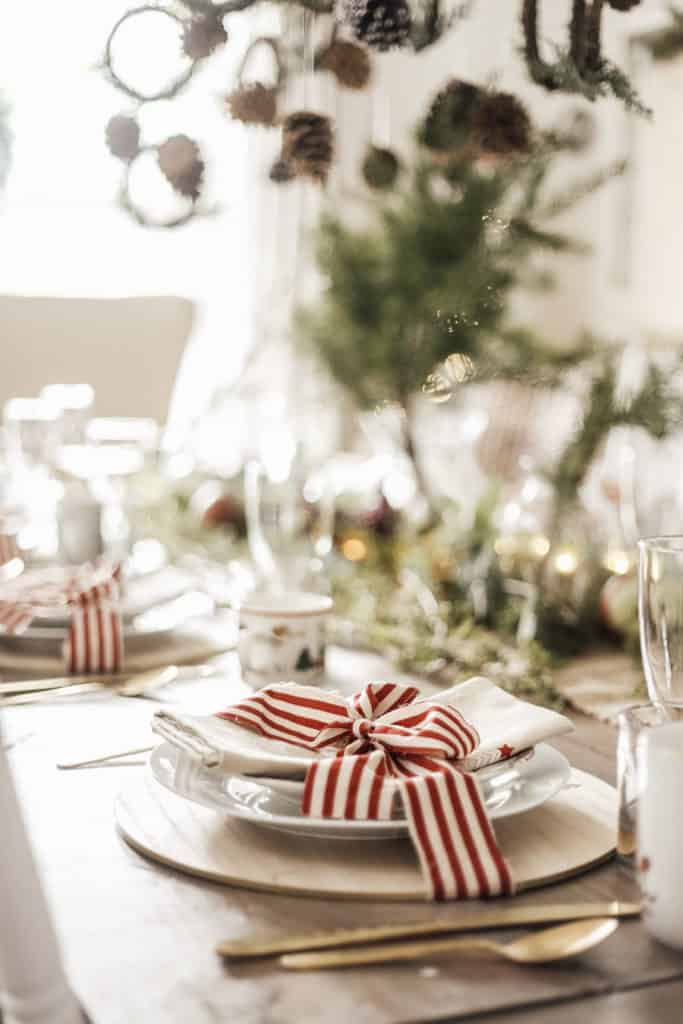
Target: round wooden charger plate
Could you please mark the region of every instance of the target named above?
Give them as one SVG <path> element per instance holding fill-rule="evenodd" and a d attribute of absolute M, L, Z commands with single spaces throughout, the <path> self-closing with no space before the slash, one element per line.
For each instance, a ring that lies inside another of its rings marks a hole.
<path fill-rule="evenodd" d="M 223 816 L 166 791 L 146 772 L 121 790 L 115 804 L 116 821 L 124 838 L 136 851 L 156 861 L 189 874 L 235 886 L 259 890 L 328 898 L 413 901 L 424 899 L 424 888 L 410 840 L 355 841 L 314 839 L 276 832 Z M 615 789 L 591 775 L 574 769 L 570 785 L 546 804 L 525 814 L 496 822 L 496 834 L 520 888 L 527 889 L 576 875 L 608 859 L 614 851 L 617 797 Z"/>

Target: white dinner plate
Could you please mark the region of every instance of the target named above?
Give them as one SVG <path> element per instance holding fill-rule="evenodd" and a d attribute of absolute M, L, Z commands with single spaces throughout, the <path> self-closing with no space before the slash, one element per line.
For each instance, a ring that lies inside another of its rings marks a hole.
<path fill-rule="evenodd" d="M 176 600 L 193 591 L 195 586 L 193 576 L 187 572 L 174 566 L 166 566 L 160 570 L 144 575 L 135 575 L 125 578 L 124 595 L 120 603 L 121 620 L 127 624 L 138 618 L 143 618 L 145 613 L 166 607 L 172 608 Z M 34 621 L 36 626 L 52 628 L 67 627 L 70 619 L 68 609 L 60 607 L 38 609 Z M 41 570 L 31 570 L 32 574 L 39 577 Z M 44 573 L 49 579 L 49 569 Z"/>
<path fill-rule="evenodd" d="M 301 782 L 290 780 L 283 786 L 280 779 L 276 789 L 261 778 L 223 774 L 207 768 L 169 743 L 162 743 L 150 755 L 150 769 L 157 782 L 178 795 L 219 812 L 262 827 L 290 833 L 328 839 L 384 839 L 407 836 L 408 832 L 407 820 L 398 817 L 388 821 L 351 821 L 343 819 L 316 819 L 303 816 L 300 811 Z M 569 780 L 571 769 L 565 757 L 547 744 L 539 744 L 529 759 L 520 759 L 513 765 L 501 764 L 500 770 L 481 778 L 484 800 L 491 819 L 509 817 L 535 808 L 554 796 Z"/>
<path fill-rule="evenodd" d="M 180 596 L 150 609 L 123 623 L 122 632 L 125 641 L 130 650 L 144 650 L 161 642 L 168 633 L 180 628 L 195 618 L 212 614 L 215 605 L 211 597 L 201 591 L 190 591 Z M 60 624 L 46 625 L 43 619 L 35 618 L 34 623 L 20 634 L 0 634 L 0 645 L 3 649 L 15 651 L 19 654 L 60 658 L 62 646 L 67 634 L 67 626 Z"/>

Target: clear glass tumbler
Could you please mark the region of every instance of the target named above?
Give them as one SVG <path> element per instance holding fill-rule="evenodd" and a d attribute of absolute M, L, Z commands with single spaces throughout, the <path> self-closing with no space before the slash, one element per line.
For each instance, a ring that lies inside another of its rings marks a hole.
<path fill-rule="evenodd" d="M 653 702 L 683 700 L 683 536 L 663 536 L 639 540 L 639 577 L 638 600 L 641 653 L 649 696 Z"/>
<path fill-rule="evenodd" d="M 639 773 L 637 754 L 638 742 L 644 731 L 678 721 L 683 721 L 683 702 L 663 702 L 635 706 L 621 712 L 618 717 L 617 765 L 618 821 L 617 854 L 624 862 L 633 863 L 637 841 L 636 832 L 639 800 L 643 790 L 644 781 Z"/>
<path fill-rule="evenodd" d="M 321 575 L 332 546 L 332 535 L 334 516 L 334 499 L 330 488 L 313 486 L 315 480 L 291 466 L 286 473 L 269 472 L 269 466 L 255 460 L 247 465 L 245 472 L 246 513 L 249 545 L 253 561 L 265 589 L 276 591 L 303 589 L 316 591 L 326 584 Z"/>

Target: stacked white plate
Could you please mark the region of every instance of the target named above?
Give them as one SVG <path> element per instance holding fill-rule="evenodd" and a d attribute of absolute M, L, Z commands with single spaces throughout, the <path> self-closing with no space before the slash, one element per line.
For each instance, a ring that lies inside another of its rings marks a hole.
<path fill-rule="evenodd" d="M 355 821 L 344 819 L 316 819 L 302 816 L 300 809 L 305 768 L 314 756 L 302 750 L 298 767 L 283 761 L 283 769 L 296 777 L 285 777 L 226 774 L 225 770 L 205 767 L 200 761 L 168 742 L 163 742 L 151 754 L 150 767 L 154 778 L 164 787 L 177 795 L 230 817 L 237 818 L 265 828 L 328 839 L 384 839 L 408 836 L 408 825 L 399 802 L 395 817 L 388 821 Z M 557 794 L 568 782 L 572 770 L 565 757 L 548 744 L 540 743 L 535 748 L 522 752 L 515 757 L 481 769 L 477 772 L 490 818 L 495 820 L 523 813 L 537 807 Z"/>
<path fill-rule="evenodd" d="M 192 588 L 192 578 L 181 570 L 168 567 L 154 573 L 129 579 L 126 584 L 126 595 L 122 603 L 122 628 L 126 650 L 133 654 L 151 650 L 162 643 L 169 634 L 196 618 L 211 614 L 215 604 L 208 595 Z M 33 656 L 59 659 L 69 626 L 69 614 L 67 608 L 38 610 L 30 628 L 17 635 L 0 634 L 0 648 L 8 653 L 15 653 L 19 656 Z"/>

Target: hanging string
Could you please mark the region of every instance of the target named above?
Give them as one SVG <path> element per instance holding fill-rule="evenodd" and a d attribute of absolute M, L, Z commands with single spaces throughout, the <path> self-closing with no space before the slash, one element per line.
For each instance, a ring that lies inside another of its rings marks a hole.
<path fill-rule="evenodd" d="M 302 298 L 303 275 L 305 274 L 304 241 L 311 188 L 301 180 L 293 182 L 293 190 L 296 195 L 296 208 L 294 212 L 295 221 L 293 233 L 293 251 L 291 255 L 292 275 L 292 284 L 290 292 L 290 306 L 288 320 L 289 324 L 293 323 L 294 313 Z M 312 82 L 314 70 L 314 49 L 313 32 L 315 16 L 311 10 L 303 9 L 301 20 L 301 81 L 299 92 L 301 99 L 300 110 L 308 110 L 312 94 Z M 292 372 L 289 377 L 292 384 L 290 398 L 294 409 L 297 404 L 297 393 L 300 382 L 298 373 Z"/>
<path fill-rule="evenodd" d="M 377 80 L 380 76 L 376 76 L 372 91 L 371 126 L 371 140 L 373 145 L 380 148 L 389 148 L 391 144 L 392 127 L 390 90 L 382 87 L 382 83 Z"/>

